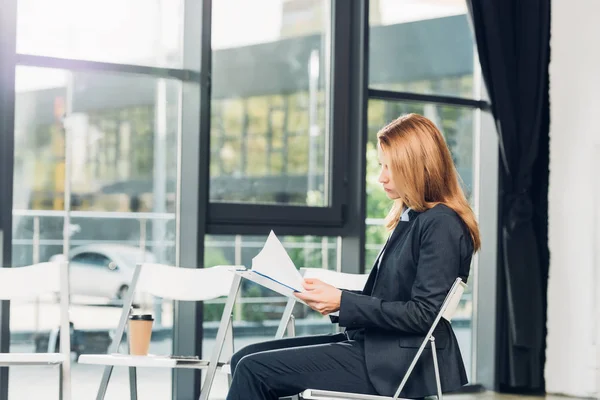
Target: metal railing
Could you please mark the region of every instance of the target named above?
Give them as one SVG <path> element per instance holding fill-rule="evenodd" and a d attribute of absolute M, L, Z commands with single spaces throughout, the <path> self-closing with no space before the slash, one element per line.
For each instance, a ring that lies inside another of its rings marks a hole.
<path fill-rule="evenodd" d="M 63 235 L 67 234 L 72 235 L 79 232 L 79 225 L 72 223 L 73 219 L 126 220 L 138 220 L 139 240 L 100 240 L 92 238 L 76 239 L 70 239 L 71 246 L 76 246 L 96 243 L 115 243 L 128 244 L 139 247 L 142 254 L 149 246 L 160 245 L 175 248 L 175 240 L 148 240 L 147 232 L 148 224 L 160 221 L 166 222 L 175 220 L 175 213 L 128 212 L 81 211 L 70 211 L 71 226 L 63 227 Z M 67 213 L 63 211 L 49 210 L 33 210 L 13 209 L 13 216 L 19 218 L 32 218 L 33 222 L 32 227 L 31 238 L 18 238 L 13 240 L 13 245 L 31 246 L 31 251 L 33 263 L 41 262 L 41 250 L 43 246 L 62 246 L 63 240 L 59 238 L 42 238 L 41 223 L 43 218 L 64 218 Z M 228 262 L 238 265 L 243 264 L 242 250 L 250 248 L 259 250 L 265 243 L 259 240 L 246 239 L 241 235 L 234 235 L 231 240 L 219 240 L 215 237 L 209 238 L 206 242 L 206 247 L 210 249 L 229 249 L 234 258 Z M 289 249 L 302 249 L 306 251 L 321 250 L 321 268 L 328 269 L 340 269 L 339 265 L 330 265 L 329 256 L 332 251 L 338 253 L 336 259 L 339 259 L 339 248 L 337 242 L 325 237 L 318 241 L 303 240 L 298 242 L 284 242 L 284 246 Z M 286 302 L 285 297 L 275 296 L 262 296 L 258 297 L 240 296 L 234 314 L 236 321 L 242 321 L 244 313 L 242 308 L 244 304 L 282 304 Z M 369 226 L 383 226 L 384 219 L 367 218 L 365 222 Z M 38 331 L 40 302 L 38 298 L 35 309 L 35 331 Z M 382 243 L 367 243 L 366 250 L 380 250 Z M 211 301 L 207 301 L 206 304 L 224 304 L 224 299 L 216 299 Z M 168 263 L 167 260 L 158 259 L 157 262 Z M 467 294 L 463 302 L 471 301 Z M 97 305 L 90 302 L 90 306 Z"/>

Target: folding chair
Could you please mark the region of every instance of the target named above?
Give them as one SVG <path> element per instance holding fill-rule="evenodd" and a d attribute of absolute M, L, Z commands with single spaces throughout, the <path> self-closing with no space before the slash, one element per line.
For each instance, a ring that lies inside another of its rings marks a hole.
<path fill-rule="evenodd" d="M 134 296 L 137 290 L 157 297 L 180 301 L 204 301 L 224 296 L 237 296 L 239 286 L 233 285 L 234 275 L 231 271 L 236 266 L 218 266 L 201 269 L 180 268 L 161 264 L 144 263 L 136 267 L 127 295 L 125 296 L 123 309 L 115 335 L 107 354 L 89 355 L 81 355 L 78 363 L 85 364 L 104 365 L 105 368 L 97 395 L 97 400 L 104 399 L 113 368 L 117 366 L 125 366 L 129 368 L 130 396 L 132 400 L 137 400 L 137 390 L 136 367 L 145 367 L 203 369 L 214 370 L 225 363 L 219 362 L 223 345 L 226 341 L 233 353 L 232 312 L 232 307 L 225 307 L 223 313 L 214 351 L 211 360 L 189 359 L 166 356 L 134 356 L 127 354 L 117 354 L 132 308 Z M 207 385 L 202 385 L 201 392 L 203 396 L 207 397 L 212 385 L 212 381 Z"/>
<path fill-rule="evenodd" d="M 7 268 L 0 268 L 0 300 L 30 299 L 47 295 L 60 295 L 60 353 L 55 352 L 56 337 L 50 338 L 48 346 L 49 353 L 0 353 L 0 367 L 23 366 L 59 365 L 59 399 L 66 400 L 71 400 L 70 371 L 70 335 L 69 312 L 69 288 L 68 263 L 46 262 L 23 267 Z"/>
<path fill-rule="evenodd" d="M 423 351 L 428 343 L 431 345 L 438 399 L 442 400 L 442 394 L 437 355 L 433 333 L 441 318 L 444 318 L 450 322 L 454 315 L 460 300 L 466 288 L 466 284 L 462 282 L 461 278 L 457 278 L 445 299 L 430 329 L 418 350 L 393 397 L 368 395 L 312 389 L 305 390 L 299 398 L 307 400 L 338 400 L 342 399 L 355 400 L 397 400 L 399 396 Z"/>

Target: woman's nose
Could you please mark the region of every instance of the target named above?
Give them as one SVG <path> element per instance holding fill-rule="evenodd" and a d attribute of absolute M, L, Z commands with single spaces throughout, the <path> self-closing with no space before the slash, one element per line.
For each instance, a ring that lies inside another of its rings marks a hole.
<path fill-rule="evenodd" d="M 387 183 L 388 179 L 384 171 L 382 171 L 379 175 L 378 181 L 383 184 Z"/>

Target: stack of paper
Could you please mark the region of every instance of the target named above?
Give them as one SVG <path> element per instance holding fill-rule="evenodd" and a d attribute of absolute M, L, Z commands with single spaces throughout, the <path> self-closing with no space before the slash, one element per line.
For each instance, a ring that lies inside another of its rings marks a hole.
<path fill-rule="evenodd" d="M 252 269 L 249 271 L 256 276 L 252 280 L 281 294 L 288 296 L 292 296 L 294 292 L 303 292 L 303 277 L 297 269 L 287 252 L 272 230 L 262 249 L 252 260 Z"/>

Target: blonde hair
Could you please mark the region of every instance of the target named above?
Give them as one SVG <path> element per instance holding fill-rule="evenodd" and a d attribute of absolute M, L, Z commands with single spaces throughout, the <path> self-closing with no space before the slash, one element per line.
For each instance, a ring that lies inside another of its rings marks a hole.
<path fill-rule="evenodd" d="M 389 168 L 396 188 L 401 188 L 402 197 L 394 202 L 393 206 L 386 218 L 386 225 L 388 229 L 393 229 L 397 225 L 404 205 L 418 212 L 422 212 L 439 204 L 443 204 L 454 210 L 465 223 L 470 233 L 475 251 L 479 249 L 481 244 L 478 224 L 471 208 L 459 183 L 459 176 L 454 165 L 451 154 L 441 133 L 432 121 L 418 114 L 408 114 L 398 118 L 379 131 L 378 136 L 378 141 L 382 151 L 388 156 Z"/>

